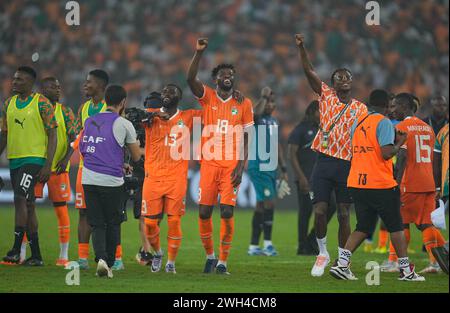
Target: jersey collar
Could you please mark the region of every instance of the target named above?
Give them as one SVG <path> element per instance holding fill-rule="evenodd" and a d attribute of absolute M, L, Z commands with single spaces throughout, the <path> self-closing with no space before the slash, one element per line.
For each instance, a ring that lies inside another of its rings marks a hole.
<path fill-rule="evenodd" d="M 178 114 L 180 110 L 178 108 L 176 112 L 171 118 L 170 116 L 169 120 L 171 120 L 178 115 Z M 165 112 L 161 106 L 160 111 L 161 112 L 165 113 L 163 112 Z"/>

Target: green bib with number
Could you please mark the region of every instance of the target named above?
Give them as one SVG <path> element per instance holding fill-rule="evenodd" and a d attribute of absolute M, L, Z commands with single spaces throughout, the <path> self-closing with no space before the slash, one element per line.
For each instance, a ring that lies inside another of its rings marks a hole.
<path fill-rule="evenodd" d="M 65 122 L 62 110 L 62 104 L 56 102 L 55 111 L 55 118 L 58 124 L 57 131 L 57 144 L 55 153 L 52 165 L 52 171 L 56 171 L 56 167 L 57 163 L 63 159 L 67 151 L 68 146 L 68 142 Z M 66 171 L 68 171 L 70 167 L 70 161 L 66 167 Z"/>
<path fill-rule="evenodd" d="M 47 154 L 47 147 L 48 139 L 40 113 L 39 108 L 39 93 L 35 93 L 30 103 L 23 108 L 19 109 L 17 106 L 18 95 L 12 97 L 8 105 L 7 112 L 7 123 L 8 127 L 7 138 L 7 159 L 13 159 L 29 157 L 35 157 L 46 158 Z"/>

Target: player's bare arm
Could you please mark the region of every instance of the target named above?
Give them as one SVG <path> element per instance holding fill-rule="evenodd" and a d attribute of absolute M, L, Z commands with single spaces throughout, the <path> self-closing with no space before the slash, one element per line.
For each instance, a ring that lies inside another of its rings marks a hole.
<path fill-rule="evenodd" d="M 281 172 L 280 178 L 286 180 L 284 181 L 288 181 L 287 167 L 286 164 L 285 158 L 283 145 L 280 142 L 278 145 L 278 165 Z"/>
<path fill-rule="evenodd" d="M 436 194 L 436 199 L 440 199 L 441 197 L 441 193 L 442 183 L 441 179 L 442 175 L 442 153 L 440 152 L 434 151 L 433 166 L 433 171 L 436 189 L 437 193 Z M 1 151 L 0 154 L 1 156 Z"/>
<path fill-rule="evenodd" d="M 299 145 L 292 144 L 288 144 L 288 157 L 290 160 L 299 184 L 300 191 L 304 194 L 306 194 L 310 192 L 310 188 L 308 180 L 301 167 L 299 161 L 297 157 L 298 150 L 300 149 Z"/>
<path fill-rule="evenodd" d="M 0 143 L 0 156 L 1 156 L 7 145 L 7 127 L 6 110 L 5 108 L 7 104 L 5 103 L 3 106 L 2 113 L 0 121 L 1 121 Z"/>
<path fill-rule="evenodd" d="M 46 161 L 44 165 L 38 174 L 38 178 L 40 182 L 47 182 L 50 176 L 51 172 L 51 167 L 56 149 L 57 141 L 57 129 L 55 128 L 51 128 L 47 130 L 48 141 L 47 150 L 47 157 Z"/>
<path fill-rule="evenodd" d="M 297 47 L 298 45 L 300 55 L 300 59 L 306 76 L 310 85 L 314 92 L 315 92 L 320 95 L 321 93 L 321 84 L 322 82 L 315 71 L 309 59 L 306 49 L 304 45 L 304 36 L 301 34 L 296 34 L 295 37 Z"/>
<path fill-rule="evenodd" d="M 262 115 L 266 106 L 270 99 L 271 94 L 272 96 L 272 91 L 270 87 L 266 86 L 261 91 L 261 95 L 259 100 L 255 103 L 253 109 L 255 117 L 256 116 Z"/>
<path fill-rule="evenodd" d="M 386 160 L 388 160 L 397 155 L 401 148 L 406 141 L 407 139 L 407 135 L 406 133 L 399 130 L 396 130 L 396 134 L 395 143 L 394 145 L 388 145 L 381 147 L 382 155 L 382 157 Z"/>
<path fill-rule="evenodd" d="M 2 154 L 5 149 L 7 145 L 7 131 L 2 130 L 0 133 L 0 155 Z"/>
<path fill-rule="evenodd" d="M 203 95 L 204 90 L 203 89 L 203 84 L 197 77 L 199 65 L 200 60 L 204 51 L 207 47 L 208 43 L 208 38 L 198 38 L 196 45 L 196 51 L 189 67 L 187 75 L 187 82 L 192 92 L 196 97 L 201 98 Z"/>
<path fill-rule="evenodd" d="M 248 153 L 249 137 L 248 132 L 244 132 L 244 141 L 243 158 L 240 159 L 237 164 L 231 175 L 231 178 L 233 186 L 236 187 L 240 184 L 242 180 L 242 176 L 244 171 L 245 165 L 248 159 Z"/>
<path fill-rule="evenodd" d="M 403 177 L 404 172 L 406 167 L 407 159 L 407 150 L 402 148 L 398 151 L 400 152 L 397 154 L 396 168 L 394 172 L 395 174 L 395 178 L 398 184 L 400 185 L 401 182 Z"/>
<path fill-rule="evenodd" d="M 141 152 L 143 152 L 140 148 L 139 141 L 137 141 L 137 142 L 129 144 L 127 144 L 127 147 L 130 153 L 131 157 L 134 162 L 138 162 L 144 154 Z"/>

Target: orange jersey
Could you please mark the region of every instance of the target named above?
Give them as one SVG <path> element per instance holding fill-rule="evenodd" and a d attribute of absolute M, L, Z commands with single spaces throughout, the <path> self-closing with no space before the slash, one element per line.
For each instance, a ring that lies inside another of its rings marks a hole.
<path fill-rule="evenodd" d="M 152 124 L 146 128 L 145 163 L 145 170 L 147 178 L 165 181 L 182 179 L 186 179 L 188 168 L 188 162 L 190 158 L 190 136 L 194 117 L 201 118 L 202 110 L 178 110 L 170 119 L 166 121 L 159 118 L 154 118 Z M 149 112 L 155 112 L 162 109 L 148 109 Z"/>
<path fill-rule="evenodd" d="M 401 186 L 401 192 L 430 192 L 435 191 L 435 185 L 433 173 L 433 150 L 435 139 L 435 135 L 433 129 L 427 124 L 418 118 L 413 116 L 407 118 L 396 126 L 397 129 L 407 133 L 407 140 L 402 148 L 407 149 L 407 156 L 406 165 L 402 179 Z"/>
<path fill-rule="evenodd" d="M 312 149 L 318 152 L 337 158 L 350 161 L 351 157 L 351 140 L 350 131 L 353 124 L 357 117 L 369 113 L 365 104 L 354 99 L 352 99 L 350 104 L 340 118 L 337 121 L 336 118 L 346 105 L 340 102 L 335 90 L 331 88 L 322 81 L 321 93 L 319 100 L 320 124 L 320 131 L 317 133 L 312 145 Z M 324 132 L 329 132 L 327 143 L 328 144 L 324 145 Z M 330 131 L 331 126 L 335 122 L 333 129 Z"/>
<path fill-rule="evenodd" d="M 377 138 L 377 129 L 378 125 L 385 117 L 380 114 L 370 114 L 365 116 L 360 117 L 358 126 L 355 129 L 352 140 L 352 145 L 353 151 L 351 163 L 351 167 L 347 183 L 348 187 L 364 189 L 388 189 L 397 186 L 393 173 L 393 164 L 392 159 L 386 160 L 383 158 L 380 145 Z"/>
<path fill-rule="evenodd" d="M 246 97 L 241 104 L 231 96 L 228 99 L 224 100 L 219 97 L 214 89 L 204 85 L 204 93 L 202 97 L 198 99 L 200 104 L 203 108 L 202 122 L 203 126 L 202 137 L 202 162 L 206 162 L 210 165 L 218 167 L 235 167 L 239 158 L 240 146 L 243 142 L 243 130 L 254 125 L 252 101 Z"/>

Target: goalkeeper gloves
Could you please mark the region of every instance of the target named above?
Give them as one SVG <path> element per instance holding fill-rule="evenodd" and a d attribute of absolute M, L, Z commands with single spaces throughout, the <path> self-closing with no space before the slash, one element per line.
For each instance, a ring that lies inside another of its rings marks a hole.
<path fill-rule="evenodd" d="M 291 190 L 289 186 L 287 181 L 283 179 L 282 179 L 278 181 L 277 188 L 277 192 L 278 198 L 283 199 L 286 195 L 290 195 L 291 194 Z"/>

